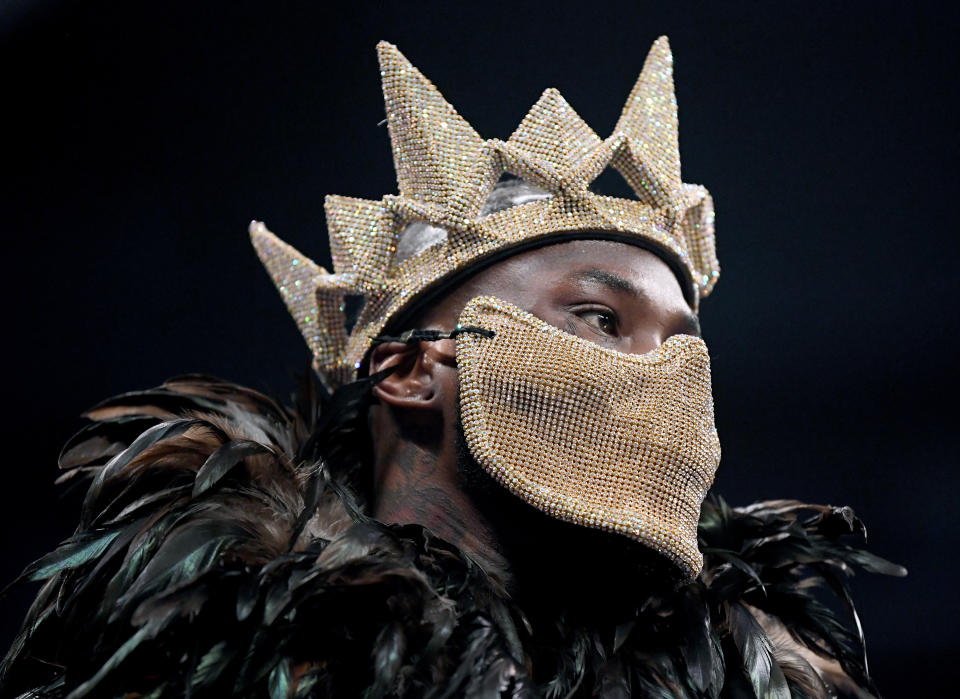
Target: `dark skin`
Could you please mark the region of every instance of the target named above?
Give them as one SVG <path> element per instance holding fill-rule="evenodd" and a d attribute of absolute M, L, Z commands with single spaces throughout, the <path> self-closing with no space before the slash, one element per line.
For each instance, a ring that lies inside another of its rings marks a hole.
<path fill-rule="evenodd" d="M 533 561 L 554 554 L 545 542 L 594 537 L 587 549 L 629 545 L 629 541 L 550 520 L 491 482 L 484 483 L 485 474 L 468 473 L 458 421 L 458 382 L 455 339 L 415 344 L 387 343 L 375 347 L 370 358 L 370 372 L 396 368 L 373 389 L 379 403 L 371 414 L 375 459 L 373 515 L 387 523 L 419 523 L 471 554 L 492 577 L 512 590 Z M 522 308 L 554 326 L 618 352 L 641 354 L 650 352 L 674 334 L 700 335 L 699 323 L 687 303 L 675 274 L 656 254 L 624 243 L 590 239 L 569 241 L 527 251 L 501 261 L 471 277 L 424 313 L 410 327 L 452 329 L 464 305 L 474 297 L 491 294 Z"/>

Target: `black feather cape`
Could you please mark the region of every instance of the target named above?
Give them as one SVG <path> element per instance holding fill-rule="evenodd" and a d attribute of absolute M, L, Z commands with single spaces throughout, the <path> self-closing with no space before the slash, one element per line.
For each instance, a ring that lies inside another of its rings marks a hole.
<path fill-rule="evenodd" d="M 294 410 L 237 385 L 206 377 L 186 375 L 156 389 L 117 396 L 87 412 L 92 422 L 71 439 L 61 455 L 62 480 L 91 477 L 76 534 L 26 570 L 20 580 L 45 581 L 2 667 L 1 695 L 39 697 L 484 697 L 756 697 L 877 696 L 868 673 L 863 638 L 846 582 L 854 569 L 902 576 L 904 570 L 859 548 L 864 528 L 850 509 L 775 500 L 735 509 L 716 499 L 703 505 L 699 533 L 705 568 L 696 582 L 650 587 L 621 618 L 557 615 L 536 621 L 463 552 L 419 526 L 386 526 L 363 514 L 365 418 L 371 379 L 350 384 L 331 397 L 307 382 Z"/>

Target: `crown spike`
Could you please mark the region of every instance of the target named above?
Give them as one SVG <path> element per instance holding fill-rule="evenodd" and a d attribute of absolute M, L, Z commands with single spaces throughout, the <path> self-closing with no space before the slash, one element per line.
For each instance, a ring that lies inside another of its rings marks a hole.
<path fill-rule="evenodd" d="M 331 245 L 331 252 L 337 274 L 354 274 L 358 290 L 366 292 L 378 287 L 395 251 L 396 233 L 392 217 L 387 212 L 383 202 L 335 195 L 328 195 L 325 199 L 325 210 Z"/>
<path fill-rule="evenodd" d="M 716 254 L 714 202 L 706 188 L 698 185 L 684 184 L 682 188 L 682 203 L 679 208 L 682 213 L 680 224 L 681 232 L 694 268 L 699 272 L 699 278 L 695 280 L 699 286 L 700 296 L 706 296 L 711 292 L 716 283 L 720 273 L 720 266 Z"/>
<path fill-rule="evenodd" d="M 325 369 L 336 364 L 347 339 L 344 327 L 343 295 L 347 290 L 338 275 L 331 275 L 324 269 L 270 232 L 262 222 L 252 221 L 249 230 L 252 244 L 316 359 L 319 368 Z"/>
<path fill-rule="evenodd" d="M 673 79 L 673 59 L 667 37 L 663 36 L 655 41 L 648 55 L 641 73 L 628 98 L 614 132 L 615 139 L 622 134 L 626 139 L 626 149 L 615 163 L 641 199 L 653 205 L 664 205 L 681 186 L 680 162 L 678 138 L 678 118 Z"/>
<path fill-rule="evenodd" d="M 556 89 L 548 88 L 527 114 L 509 139 L 507 143 L 526 152 L 532 157 L 547 163 L 557 172 L 567 172 L 575 170 L 580 163 L 601 141 L 594 131 L 588 126 Z"/>
<path fill-rule="evenodd" d="M 445 205 L 467 178 L 483 144 L 483 140 L 443 97 L 434 85 L 416 69 L 395 46 L 386 42 L 379 42 L 378 51 L 387 118 L 400 194 L 405 197 L 421 200 L 431 204 Z"/>

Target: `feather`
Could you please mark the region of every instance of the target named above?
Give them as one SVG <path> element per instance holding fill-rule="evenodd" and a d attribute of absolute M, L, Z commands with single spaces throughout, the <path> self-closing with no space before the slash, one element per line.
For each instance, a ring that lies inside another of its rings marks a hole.
<path fill-rule="evenodd" d="M 244 534 L 243 528 L 229 521 L 207 521 L 202 519 L 182 526 L 167 537 L 116 603 L 121 606 L 153 591 L 177 584 L 196 575 L 216 561 L 221 551 L 235 541 L 242 539 Z"/>
<path fill-rule="evenodd" d="M 789 632 L 777 619 L 752 608 L 751 612 L 756 617 L 773 644 L 775 660 L 782 670 L 789 686 L 792 698 L 799 699 L 828 696 L 829 689 L 805 656 L 811 654 L 794 641 Z"/>
<path fill-rule="evenodd" d="M 683 604 L 682 612 L 686 615 L 685 626 L 688 630 L 680 640 L 679 647 L 690 681 L 697 692 L 706 694 L 717 683 L 716 652 L 711 636 L 709 609 L 705 606 L 693 587 L 680 600 Z"/>
<path fill-rule="evenodd" d="M 629 675 L 625 672 L 621 663 L 617 660 L 609 660 L 601 666 L 598 672 L 599 680 L 597 684 L 596 695 L 610 699 L 629 699 L 632 695 Z"/>
<path fill-rule="evenodd" d="M 170 379 L 163 386 L 148 390 L 127 392 L 102 401 L 85 412 L 83 416 L 99 422 L 133 415 L 137 416 L 150 415 L 155 416 L 164 421 L 169 421 L 175 416 L 183 413 L 185 407 L 197 408 L 206 411 L 216 411 L 223 407 L 223 401 L 213 401 L 187 395 L 177 390 L 171 390 L 171 386 L 178 379 Z M 197 376 L 190 380 L 195 385 L 201 385 L 206 378 Z"/>
<path fill-rule="evenodd" d="M 103 553 L 120 532 L 117 531 L 95 531 L 78 535 L 57 549 L 26 568 L 20 577 L 31 581 L 44 580 L 60 571 L 78 567 L 87 563 Z"/>
<path fill-rule="evenodd" d="M 628 621 L 617 625 L 615 631 L 613 649 L 614 652 L 618 651 L 623 645 L 625 643 L 636 624 L 635 618 Z"/>
<path fill-rule="evenodd" d="M 269 453 L 269 449 L 263 445 L 249 440 L 232 440 L 223 444 L 209 456 L 197 473 L 192 495 L 196 497 L 213 486 L 235 466 L 248 456 L 259 454 Z"/>
<path fill-rule="evenodd" d="M 524 654 L 518 631 L 508 608 L 501 598 L 497 597 L 490 600 L 490 608 L 488 612 L 506 646 L 506 651 L 514 658 L 521 658 Z"/>
<path fill-rule="evenodd" d="M 388 694 L 393 686 L 402 663 L 406 644 L 406 639 L 402 626 L 398 623 L 386 625 L 378 635 L 373 647 L 374 681 L 364 694 L 365 697 L 373 698 L 382 697 Z"/>
<path fill-rule="evenodd" d="M 490 697 L 520 697 L 526 694 L 525 688 L 519 678 L 522 672 L 513 659 L 501 653 L 497 653 L 486 665 L 481 672 L 474 672 L 464 692 L 464 696 L 468 699 L 486 699 Z"/>
<path fill-rule="evenodd" d="M 133 415 L 119 417 L 104 421 L 95 422 L 84 426 L 65 443 L 58 458 L 58 465 L 61 471 L 106 460 L 103 457 L 111 457 L 124 448 L 147 429 L 163 420 L 159 417 L 151 415 Z M 175 415 L 164 412 L 165 419 L 174 419 Z"/>
<path fill-rule="evenodd" d="M 129 522 L 121 529 L 114 531 L 115 536 L 108 549 L 100 555 L 94 566 L 84 574 L 84 578 L 75 589 L 74 596 L 79 597 L 83 595 L 89 587 L 96 584 L 101 578 L 101 574 L 116 563 L 116 559 L 124 554 L 133 538 L 138 534 L 147 518 L 143 518 Z M 62 589 L 67 588 L 63 585 Z"/>
<path fill-rule="evenodd" d="M 739 653 L 743 669 L 751 684 L 755 695 L 759 699 L 789 699 L 789 691 L 784 677 L 773 657 L 773 648 L 766 634 L 754 616 L 741 603 L 733 603 L 728 606 L 731 637 Z"/>
<path fill-rule="evenodd" d="M 76 469 L 106 459 L 111 458 L 122 452 L 126 448 L 127 444 L 119 441 L 112 441 L 103 436 L 97 435 L 73 445 L 67 445 L 61 452 L 59 460 L 59 467 L 64 470 Z"/>
<path fill-rule="evenodd" d="M 847 553 L 848 560 L 862 568 L 867 572 L 897 577 L 905 577 L 907 574 L 907 569 L 902 566 L 892 563 L 876 555 L 861 549 L 849 549 Z"/>
<path fill-rule="evenodd" d="M 322 461 L 314 464 L 309 474 L 303 493 L 304 504 L 291 530 L 288 540 L 288 549 L 293 549 L 295 544 L 300 538 L 307 523 L 314 515 L 325 492 L 324 486 L 326 482 L 324 475 L 324 469 Z"/>
<path fill-rule="evenodd" d="M 494 634 L 492 624 L 481 617 L 477 617 L 471 620 L 468 633 L 458 658 L 456 669 L 448 680 L 447 685 L 439 696 L 442 699 L 459 696 L 463 693 L 463 687 L 467 680 L 478 673 L 483 666 L 484 658 L 488 655 L 489 649 L 495 645 L 493 639 Z"/>
<path fill-rule="evenodd" d="M 220 677 L 236 656 L 236 648 L 225 640 L 217 643 L 207 650 L 201 658 L 193 672 L 191 680 L 191 687 L 195 690 L 214 684 Z"/>
<path fill-rule="evenodd" d="M 237 621 L 245 621 L 252 613 L 258 604 L 259 582 L 257 578 L 253 577 L 248 577 L 240 587 L 237 594 L 236 611 L 236 617 Z"/>
<path fill-rule="evenodd" d="M 766 592 L 763 582 L 756 570 L 733 551 L 729 551 L 719 548 L 707 547 L 702 549 L 702 553 L 713 556 L 736 568 L 739 571 L 746 574 L 750 579 L 756 582 L 761 591 Z"/>
<path fill-rule="evenodd" d="M 189 429 L 201 423 L 199 420 L 188 420 L 184 419 L 162 423 L 148 429 L 133 441 L 131 445 L 112 459 L 95 478 L 88 491 L 83 504 L 83 514 L 81 518 L 81 526 L 89 524 L 93 516 L 93 505 L 99 498 L 106 482 L 146 449 L 163 440 L 171 438 L 184 433 Z"/>
<path fill-rule="evenodd" d="M 277 663 L 270 673 L 268 685 L 270 699 L 286 699 L 290 696 L 292 688 L 292 674 L 289 662 L 284 659 Z"/>
<path fill-rule="evenodd" d="M 186 494 L 189 489 L 189 485 L 180 485 L 150 492 L 145 495 L 124 506 L 115 517 L 108 519 L 103 524 L 107 526 L 118 524 L 133 517 L 131 515 L 140 514 L 145 510 L 149 512 L 155 511 L 158 504 L 171 502 Z"/>
<path fill-rule="evenodd" d="M 302 699 L 308 697 L 323 696 L 313 691 L 320 680 L 320 673 L 314 668 L 312 668 L 297 678 L 294 694 L 294 699 Z"/>

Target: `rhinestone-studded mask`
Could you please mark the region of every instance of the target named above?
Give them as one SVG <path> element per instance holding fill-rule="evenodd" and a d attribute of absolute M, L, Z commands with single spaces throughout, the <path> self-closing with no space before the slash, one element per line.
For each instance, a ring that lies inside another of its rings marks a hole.
<path fill-rule="evenodd" d="M 489 296 L 472 299 L 463 310 L 458 324 L 493 331 L 493 338 L 469 332 L 456 337 L 461 418 L 468 448 L 478 463 L 511 492 L 547 514 L 571 523 L 626 535 L 663 554 L 692 579 L 702 570 L 702 556 L 697 547 L 697 528 L 701 504 L 713 480 L 721 456 L 715 427 L 708 351 L 702 339 L 685 335 L 673 336 L 649 354 L 638 355 L 619 353 L 565 332 L 504 301 Z"/>
<path fill-rule="evenodd" d="M 510 252 L 568 237 L 610 238 L 652 249 L 677 269 L 692 308 L 711 290 L 719 274 L 714 245 L 712 198 L 703 187 L 681 183 L 677 112 L 672 75 L 672 57 L 666 37 L 656 40 L 611 137 L 599 138 L 554 88 L 546 90 L 507 141 L 482 139 L 433 86 L 393 45 L 381 41 L 378 47 L 387 117 L 400 193 L 375 201 L 328 195 L 325 205 L 334 271 L 333 275 L 270 233 L 262 223 L 251 223 L 252 241 L 312 351 L 316 367 L 331 389 L 354 379 L 372 340 L 393 318 L 444 282 Z M 483 216 L 484 204 L 500 177 L 513 174 L 550 195 Z M 609 167 L 617 170 L 630 185 L 637 199 L 603 196 L 590 191 L 590 184 Z M 403 233 L 412 223 L 434 231 L 433 243 L 411 255 L 396 255 Z M 353 328 L 346 328 L 346 299 L 363 301 Z"/>

